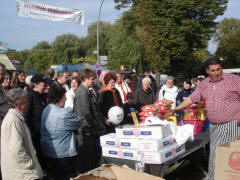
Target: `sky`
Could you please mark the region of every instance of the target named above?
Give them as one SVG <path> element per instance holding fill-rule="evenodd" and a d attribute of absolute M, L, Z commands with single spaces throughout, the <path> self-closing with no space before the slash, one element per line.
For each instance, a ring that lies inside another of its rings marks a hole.
<path fill-rule="evenodd" d="M 87 27 L 94 22 L 97 21 L 98 13 L 101 2 L 101 0 L 32 0 L 42 3 L 55 6 L 62 7 L 79 9 L 84 10 L 84 21 L 85 23 L 83 27 L 77 24 L 58 22 L 43 20 L 28 18 L 24 17 L 20 17 L 16 15 L 16 0 L 0 0 L 0 40 L 8 43 L 10 49 L 15 49 L 19 51 L 26 49 L 30 49 L 38 43 L 38 42 L 45 41 L 52 43 L 57 36 L 68 33 L 73 33 L 79 37 L 83 37 L 87 35 Z M 119 11 L 114 8 L 114 0 L 105 0 L 102 7 L 101 20 L 106 21 L 113 23 L 119 18 L 124 10 Z M 229 0 L 228 7 L 223 16 L 219 16 L 216 21 L 220 21 L 224 18 L 229 18 L 231 17 L 240 19 L 240 13 L 238 12 L 240 8 L 240 0 Z M 210 40 L 208 50 L 212 53 L 214 53 L 216 49 L 216 44 Z"/>

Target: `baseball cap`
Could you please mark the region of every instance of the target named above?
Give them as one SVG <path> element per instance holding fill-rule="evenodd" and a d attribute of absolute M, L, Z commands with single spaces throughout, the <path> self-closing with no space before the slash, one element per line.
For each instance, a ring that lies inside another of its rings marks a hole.
<path fill-rule="evenodd" d="M 31 82 L 34 83 L 40 83 L 41 82 L 46 83 L 46 79 L 43 74 L 36 74 L 32 77 Z"/>

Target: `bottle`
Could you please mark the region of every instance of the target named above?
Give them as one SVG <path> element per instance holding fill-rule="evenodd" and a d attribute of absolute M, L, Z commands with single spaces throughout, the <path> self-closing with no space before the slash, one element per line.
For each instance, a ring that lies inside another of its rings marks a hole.
<path fill-rule="evenodd" d="M 135 162 L 135 170 L 139 172 L 144 172 L 145 170 L 145 164 L 144 153 L 140 152 L 138 156 L 139 157 L 138 161 Z"/>

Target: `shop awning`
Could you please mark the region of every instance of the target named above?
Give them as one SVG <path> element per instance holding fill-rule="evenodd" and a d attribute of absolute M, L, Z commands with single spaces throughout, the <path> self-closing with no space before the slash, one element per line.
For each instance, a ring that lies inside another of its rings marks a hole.
<path fill-rule="evenodd" d="M 7 54 L 0 54 L 0 62 L 5 65 L 7 70 L 16 70 L 16 69 L 12 63 L 6 55 Z"/>

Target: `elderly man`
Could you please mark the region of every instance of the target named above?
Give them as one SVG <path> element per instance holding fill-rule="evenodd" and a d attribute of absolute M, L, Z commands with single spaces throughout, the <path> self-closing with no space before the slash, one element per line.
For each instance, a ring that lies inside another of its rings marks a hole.
<path fill-rule="evenodd" d="M 198 85 L 196 90 L 186 99 L 178 106 L 172 111 L 174 112 L 183 109 L 196 102 L 199 102 L 203 99 L 206 103 L 207 112 L 210 123 L 210 146 L 209 169 L 209 176 L 210 180 L 214 180 L 215 156 L 215 152 L 216 146 L 229 142 L 235 141 L 235 139 L 239 136 L 240 132 L 240 80 L 239 76 L 223 73 L 222 70 L 221 62 L 217 57 L 212 56 L 207 59 L 206 64 L 206 71 L 209 76 L 205 79 Z"/>
<path fill-rule="evenodd" d="M 155 95 L 152 89 L 151 84 L 151 79 L 147 77 L 145 77 L 144 79 L 143 77 L 142 84 L 142 88 L 138 89 L 134 92 L 134 102 L 138 108 L 142 108 L 141 107 L 146 105 L 153 104 L 155 100 Z"/>
<path fill-rule="evenodd" d="M 167 81 L 166 79 L 166 84 L 163 86 L 159 92 L 159 100 L 165 99 L 173 101 L 172 108 L 173 110 L 176 106 L 176 98 L 178 93 L 178 89 L 174 84 L 174 78 L 172 76 L 168 76 Z"/>
<path fill-rule="evenodd" d="M 27 104 L 27 92 L 20 88 L 16 88 L 18 89 L 13 89 L 8 92 L 7 96 L 7 100 L 11 108 L 8 112 L 3 121 L 1 129 L 1 153 L 2 175 L 3 179 L 14 180 L 26 180 L 41 179 L 43 174 L 36 155 L 35 150 L 33 146 L 29 130 L 25 122 L 23 115 L 26 110 Z"/>

